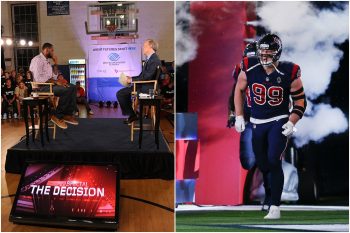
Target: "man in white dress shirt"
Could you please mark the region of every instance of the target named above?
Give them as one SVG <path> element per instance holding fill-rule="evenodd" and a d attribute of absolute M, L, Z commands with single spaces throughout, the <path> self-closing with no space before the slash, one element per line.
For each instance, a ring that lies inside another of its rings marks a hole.
<path fill-rule="evenodd" d="M 51 119 L 51 121 L 61 128 L 66 129 L 67 127 L 67 123 L 75 125 L 78 125 L 78 121 L 74 118 L 74 112 L 76 109 L 76 89 L 75 85 L 71 84 L 64 84 L 57 80 L 58 73 L 57 64 L 57 56 L 54 55 L 53 45 L 49 43 L 44 43 L 42 47 L 42 52 L 31 60 L 30 70 L 33 74 L 33 78 L 34 82 L 42 82 L 53 83 L 53 89 L 54 95 L 59 97 L 59 102 L 57 107 Z M 40 91 L 45 92 L 49 90 L 49 86 L 45 85 L 45 86 L 40 87 Z M 54 70 L 52 67 L 49 60 L 51 58 L 54 63 Z"/>

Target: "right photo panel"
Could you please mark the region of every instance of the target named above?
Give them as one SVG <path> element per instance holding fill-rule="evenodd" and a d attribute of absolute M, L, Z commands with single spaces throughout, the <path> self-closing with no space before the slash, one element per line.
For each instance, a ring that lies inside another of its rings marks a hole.
<path fill-rule="evenodd" d="M 176 2 L 176 197 L 176 231 L 332 231 L 349 232 L 349 2 L 239 2 L 217 1 L 213 2 Z"/>

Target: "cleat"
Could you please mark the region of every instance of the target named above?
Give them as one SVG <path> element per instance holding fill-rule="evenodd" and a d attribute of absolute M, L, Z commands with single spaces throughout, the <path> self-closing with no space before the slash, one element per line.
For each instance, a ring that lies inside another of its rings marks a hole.
<path fill-rule="evenodd" d="M 280 217 L 280 210 L 279 206 L 276 206 L 272 205 L 269 210 L 268 214 L 263 218 L 266 219 L 280 219 L 281 215 Z"/>

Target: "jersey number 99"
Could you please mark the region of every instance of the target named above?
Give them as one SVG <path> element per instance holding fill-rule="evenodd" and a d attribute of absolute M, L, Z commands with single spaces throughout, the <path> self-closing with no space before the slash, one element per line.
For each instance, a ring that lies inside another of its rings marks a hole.
<path fill-rule="evenodd" d="M 268 104 L 272 106 L 276 106 L 280 105 L 283 101 L 283 88 L 278 86 L 272 86 L 267 89 L 264 85 L 258 83 L 254 83 L 252 86 L 252 90 L 254 94 L 254 102 L 259 105 L 264 105 L 266 102 L 266 98 L 269 97 Z"/>

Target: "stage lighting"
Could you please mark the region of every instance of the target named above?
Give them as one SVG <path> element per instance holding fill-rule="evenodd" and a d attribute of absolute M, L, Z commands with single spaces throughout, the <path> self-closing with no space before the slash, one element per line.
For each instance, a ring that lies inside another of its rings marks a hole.
<path fill-rule="evenodd" d="M 8 46 L 12 45 L 12 40 L 10 39 L 6 39 L 6 45 L 10 45 Z"/>
<path fill-rule="evenodd" d="M 26 44 L 26 41 L 23 39 L 20 40 L 20 45 L 23 46 Z"/>
<path fill-rule="evenodd" d="M 110 20 L 106 20 L 106 24 L 108 27 L 111 23 Z"/>
<path fill-rule="evenodd" d="M 2 38 L 0 41 L 1 47 L 4 43 L 3 39 Z"/>
<path fill-rule="evenodd" d="M 33 44 L 32 40 L 31 42 L 30 40 L 28 43 L 29 46 L 32 46 Z"/>
<path fill-rule="evenodd" d="M 106 107 L 109 108 L 111 107 L 111 101 L 107 101 L 106 103 Z"/>
<path fill-rule="evenodd" d="M 104 104 L 104 102 L 103 101 L 99 101 L 99 108 L 103 108 Z"/>
<path fill-rule="evenodd" d="M 118 102 L 116 100 L 113 104 L 113 107 L 116 108 L 118 107 Z"/>
<path fill-rule="evenodd" d="M 117 6 L 121 7 L 122 5 L 122 3 L 118 3 Z"/>

